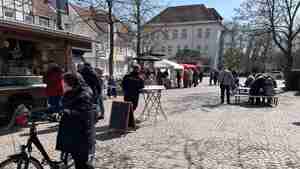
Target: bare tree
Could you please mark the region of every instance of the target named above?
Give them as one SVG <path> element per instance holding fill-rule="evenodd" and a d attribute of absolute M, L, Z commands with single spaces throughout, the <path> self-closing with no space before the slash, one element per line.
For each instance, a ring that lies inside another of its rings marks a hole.
<path fill-rule="evenodd" d="M 148 20 L 152 17 L 161 9 L 162 9 L 162 6 L 159 0 L 125 0 L 125 3 L 127 7 L 127 14 L 125 15 L 129 24 L 133 24 L 135 33 L 136 41 L 135 48 L 136 46 L 136 53 L 138 57 L 141 56 L 142 50 L 142 43 L 144 38 L 143 35 L 143 26 L 146 22 Z"/>
<path fill-rule="evenodd" d="M 246 0 L 237 11 L 238 11 L 238 18 L 249 23 L 255 25 L 255 30 L 269 32 L 272 34 L 272 38 L 277 47 L 283 52 L 285 57 L 287 61 L 284 67 L 284 72 L 286 76 L 287 83 L 287 87 L 290 87 L 291 79 L 290 77 L 293 65 L 294 58 L 293 55 L 293 44 L 296 38 L 300 31 L 300 25 L 297 21 L 299 12 L 300 4 L 300 0 Z"/>
<path fill-rule="evenodd" d="M 110 48 L 109 57 L 109 75 L 112 76 L 114 75 L 114 60 L 113 62 L 114 56 L 114 43 L 115 28 L 115 24 L 120 21 L 117 17 L 117 12 L 120 7 L 124 2 L 125 1 L 119 0 L 74 0 L 72 1 L 76 2 L 82 6 L 89 6 L 93 14 L 92 15 L 90 19 L 96 22 L 96 23 L 99 21 L 97 17 L 98 13 L 103 13 L 103 10 L 108 13 L 106 15 L 105 21 L 108 25 L 109 29 L 109 50 Z M 100 22 L 104 22 L 102 17 Z M 98 26 L 98 24 L 95 25 Z"/>

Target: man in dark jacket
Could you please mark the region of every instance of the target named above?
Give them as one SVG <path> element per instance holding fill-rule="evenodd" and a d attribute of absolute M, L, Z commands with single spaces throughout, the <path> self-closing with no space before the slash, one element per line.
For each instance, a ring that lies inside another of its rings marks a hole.
<path fill-rule="evenodd" d="M 97 76 L 96 72 L 89 63 L 84 63 L 84 64 L 81 69 L 78 70 L 81 75 L 86 83 L 91 89 L 93 93 L 93 102 L 94 104 L 98 104 L 99 103 L 98 100 L 101 96 L 101 91 L 102 91 L 100 83 Z M 97 118 L 98 116 L 100 120 L 102 118 L 101 115 L 97 115 Z"/>
<path fill-rule="evenodd" d="M 140 76 L 139 74 L 140 70 L 140 66 L 138 65 L 134 65 L 133 67 L 133 71 L 129 74 L 124 77 L 122 82 L 122 86 L 124 94 L 124 100 L 132 103 L 133 105 L 133 111 L 135 111 L 138 105 L 139 97 L 139 95 L 141 91 L 144 87 L 144 81 Z"/>
<path fill-rule="evenodd" d="M 63 102 L 64 112 L 60 122 L 58 132 L 56 149 L 71 154 L 75 164 L 75 169 L 93 169 L 93 167 L 88 163 L 89 159 L 89 155 L 94 153 L 96 140 L 95 139 L 96 135 L 95 128 L 96 108 L 93 103 L 92 91 L 84 83 L 84 81 L 80 75 L 76 73 L 69 73 L 64 75 L 64 93 Z"/>
<path fill-rule="evenodd" d="M 101 86 L 99 81 L 97 77 L 97 75 L 95 71 L 89 63 L 84 63 L 83 67 L 79 71 L 79 72 L 88 86 L 92 89 L 94 98 L 96 99 L 100 94 L 101 92 Z"/>
<path fill-rule="evenodd" d="M 234 83 L 234 79 L 232 73 L 227 69 L 223 69 L 225 70 L 222 70 L 219 76 L 220 87 L 221 91 L 221 102 L 223 105 L 224 101 L 225 93 L 226 92 L 227 99 L 227 103 L 230 104 L 230 90 L 232 86 Z"/>

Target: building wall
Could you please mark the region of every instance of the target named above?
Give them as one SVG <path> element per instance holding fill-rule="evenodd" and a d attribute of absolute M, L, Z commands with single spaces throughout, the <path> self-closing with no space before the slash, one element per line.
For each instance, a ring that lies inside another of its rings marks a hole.
<path fill-rule="evenodd" d="M 109 70 L 108 62 L 109 56 L 109 43 L 108 32 L 104 32 L 100 30 L 92 23 L 94 21 L 87 21 L 87 18 L 84 19 L 80 17 L 75 9 L 71 5 L 69 8 L 69 16 L 64 19 L 65 28 L 68 27 L 70 32 L 71 32 L 85 36 L 91 37 L 95 41 L 92 45 L 92 52 L 86 52 L 84 55 L 85 60 L 90 63 L 94 67 L 102 68 L 104 70 L 104 74 L 108 74 Z M 114 75 L 117 77 L 121 77 L 127 73 L 128 57 L 136 57 L 134 51 L 128 46 L 126 42 L 121 41 L 117 42 L 118 37 L 115 34 L 115 38 L 114 59 Z M 105 23 L 101 26 L 109 26 L 109 25 Z M 107 27 L 103 29 L 109 30 Z"/>
<path fill-rule="evenodd" d="M 220 38 L 223 27 L 220 23 L 189 23 L 191 24 L 177 23 L 179 24 L 165 25 L 158 25 L 160 26 L 153 25 L 149 25 L 151 30 L 150 34 L 151 34 L 149 38 L 154 42 L 149 44 L 153 46 L 155 52 L 166 54 L 166 58 L 170 58 L 174 57 L 179 49 L 190 49 L 199 50 L 202 56 L 210 58 L 212 60 L 212 64 L 215 68 L 218 61 Z M 164 39 L 164 34 L 169 34 L 169 40 Z M 177 38 L 174 37 L 174 32 L 178 32 Z M 186 30 L 186 38 L 183 34 L 184 30 Z"/>

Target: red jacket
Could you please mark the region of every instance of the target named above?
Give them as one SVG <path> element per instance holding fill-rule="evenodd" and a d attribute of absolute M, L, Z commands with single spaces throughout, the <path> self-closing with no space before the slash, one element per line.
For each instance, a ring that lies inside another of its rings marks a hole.
<path fill-rule="evenodd" d="M 63 96 L 63 73 L 58 71 L 51 71 L 47 73 L 46 78 L 46 82 L 47 86 L 46 91 L 47 96 Z"/>

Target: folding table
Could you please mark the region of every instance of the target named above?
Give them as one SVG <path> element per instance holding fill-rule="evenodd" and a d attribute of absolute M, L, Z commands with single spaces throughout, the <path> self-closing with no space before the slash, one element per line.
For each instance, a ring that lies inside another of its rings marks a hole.
<path fill-rule="evenodd" d="M 163 109 L 161 100 L 162 96 L 162 91 L 165 90 L 165 87 L 160 85 L 147 85 L 149 86 L 144 86 L 146 87 L 142 89 L 142 93 L 145 101 L 145 105 L 143 110 L 140 116 L 138 116 L 145 120 L 151 117 L 151 115 L 154 115 L 155 119 L 155 121 L 157 121 L 157 117 L 161 114 L 167 121 L 167 116 Z"/>

